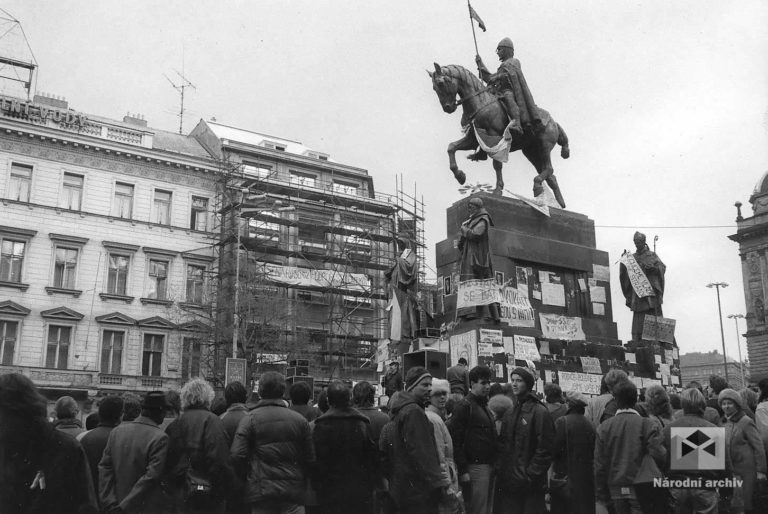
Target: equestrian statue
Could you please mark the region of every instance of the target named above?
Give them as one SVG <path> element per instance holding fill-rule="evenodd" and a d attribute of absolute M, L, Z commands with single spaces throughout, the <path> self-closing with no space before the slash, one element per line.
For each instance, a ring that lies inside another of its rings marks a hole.
<path fill-rule="evenodd" d="M 436 93 L 445 113 L 454 113 L 460 104 L 463 110 L 461 122 L 465 135 L 460 139 L 448 145 L 450 168 L 459 184 L 464 184 L 467 176 L 456 164 L 455 151 L 476 151 L 468 157 L 472 160 L 484 160 L 490 155 L 496 175 L 496 193 L 501 194 L 504 187 L 502 172 L 503 163 L 507 161 L 508 153 L 520 150 L 535 168 L 538 174 L 534 179 L 533 193 L 536 197 L 544 192 L 543 181 L 547 182 L 560 206 L 565 209 L 565 203 L 554 174 L 550 154 L 556 144 L 561 146 L 561 157 L 567 160 L 570 152 L 566 133 L 547 111 L 536 106 L 527 85 L 518 59 L 514 58 L 514 49 L 512 41 L 506 37 L 498 44 L 497 54 L 502 64 L 496 73 L 490 73 L 477 54 L 476 59 L 481 78 L 488 86 L 461 65 L 448 65 L 444 66 L 434 63 L 435 72 L 429 72 Z"/>

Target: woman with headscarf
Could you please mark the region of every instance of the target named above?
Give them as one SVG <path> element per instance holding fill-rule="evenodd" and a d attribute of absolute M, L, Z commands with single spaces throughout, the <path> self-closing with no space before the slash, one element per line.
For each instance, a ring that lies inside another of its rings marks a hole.
<path fill-rule="evenodd" d="M 567 514 L 595 514 L 594 479 L 594 458 L 595 430 L 592 424 L 584 415 L 587 404 L 586 398 L 579 391 L 567 394 L 566 402 L 567 410 L 565 415 L 558 418 L 555 424 L 554 456 L 553 469 L 555 478 L 567 476 L 567 482 L 561 494 L 551 489 L 551 500 L 552 512 Z"/>
<path fill-rule="evenodd" d="M 764 448 L 754 421 L 745 414 L 741 395 L 733 389 L 724 389 L 719 394 L 718 401 L 724 413 L 724 421 L 726 440 L 726 457 L 730 462 L 734 477 L 743 480 L 742 491 L 744 509 L 745 513 L 753 512 L 753 497 L 756 487 L 756 480 L 766 480 L 766 458 Z"/>

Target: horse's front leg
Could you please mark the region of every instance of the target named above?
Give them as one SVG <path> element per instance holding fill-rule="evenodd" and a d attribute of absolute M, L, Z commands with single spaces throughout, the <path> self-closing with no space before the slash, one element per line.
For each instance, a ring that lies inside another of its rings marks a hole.
<path fill-rule="evenodd" d="M 470 132 L 459 140 L 453 142 L 448 145 L 449 166 L 454 176 L 459 183 L 463 185 L 466 180 L 466 174 L 458 167 L 455 156 L 456 151 L 465 151 L 474 149 L 477 144 L 473 134 Z"/>
<path fill-rule="evenodd" d="M 496 188 L 493 194 L 501 195 L 503 194 L 504 184 L 502 174 L 503 163 L 497 160 L 493 160 L 493 167 L 495 171 L 496 175 Z"/>

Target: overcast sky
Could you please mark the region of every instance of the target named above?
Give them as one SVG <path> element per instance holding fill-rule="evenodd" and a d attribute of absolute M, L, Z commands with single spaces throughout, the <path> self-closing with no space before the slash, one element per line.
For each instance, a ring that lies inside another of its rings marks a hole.
<path fill-rule="evenodd" d="M 552 152 L 555 171 L 569 209 L 589 216 L 596 222 L 598 248 L 610 252 L 614 311 L 620 338 L 628 340 L 632 314 L 625 308 L 618 284 L 618 258 L 624 248 L 631 248 L 635 229 L 658 237 L 657 252 L 667 266 L 664 315 L 677 319 L 677 340 L 683 352 L 721 348 L 715 292 L 704 285 L 717 280 L 732 285 L 721 293 L 727 350 L 736 357 L 736 329 L 726 314 L 745 312 L 738 246 L 726 237 L 735 232 L 735 200 L 745 203 L 744 214 L 750 216 L 749 195 L 768 166 L 768 3 L 760 0 L 632 1 L 545 2 L 541 1 L 476 0 L 473 5 L 489 29 L 477 32 L 479 50 L 489 68 L 496 68 L 495 46 L 502 37 L 511 36 L 536 103 L 551 112 L 570 137 L 571 158 L 565 162 Z M 175 70 L 182 71 L 197 89 L 187 94 L 185 132 L 203 118 L 299 141 L 343 163 L 368 169 L 379 191 L 394 192 L 396 173 L 426 201 L 428 259 L 434 268 L 434 244 L 446 237 L 445 209 L 461 197 L 447 164 L 446 144 L 460 137 L 460 114 L 443 114 L 425 71 L 435 62 L 475 68 L 472 35 L 465 0 L 370 1 L 97 1 L 39 2 L 8 0 L 2 6 L 21 22 L 40 67 L 36 89 L 67 98 L 75 110 L 119 119 L 128 112 L 144 114 L 151 127 L 177 130 L 178 95 L 162 74 L 178 81 Z M 515 192 L 530 195 L 534 169 L 516 153 L 505 167 L 505 183 Z M 460 161 L 471 182 L 494 182 L 490 163 L 469 163 L 461 154 Z"/>

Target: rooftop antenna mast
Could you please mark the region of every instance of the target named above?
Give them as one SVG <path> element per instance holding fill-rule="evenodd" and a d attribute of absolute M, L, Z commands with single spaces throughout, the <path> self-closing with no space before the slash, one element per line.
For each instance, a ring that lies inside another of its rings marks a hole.
<path fill-rule="evenodd" d="M 185 110 L 184 107 L 184 103 L 185 89 L 189 87 L 196 90 L 196 86 L 189 81 L 184 75 L 184 57 L 182 57 L 182 72 L 174 70 L 181 80 L 179 84 L 174 83 L 168 76 L 164 74 L 165 77 L 175 90 L 176 89 L 180 94 L 180 110 L 178 115 L 180 119 L 179 134 L 183 134 L 183 118 Z"/>
<path fill-rule="evenodd" d="M 37 62 L 22 27 L 20 22 L 4 9 L 0 9 L 0 81 L 7 81 L 20 84 L 25 91 L 28 101 L 33 87 L 32 81 L 36 79 Z"/>

